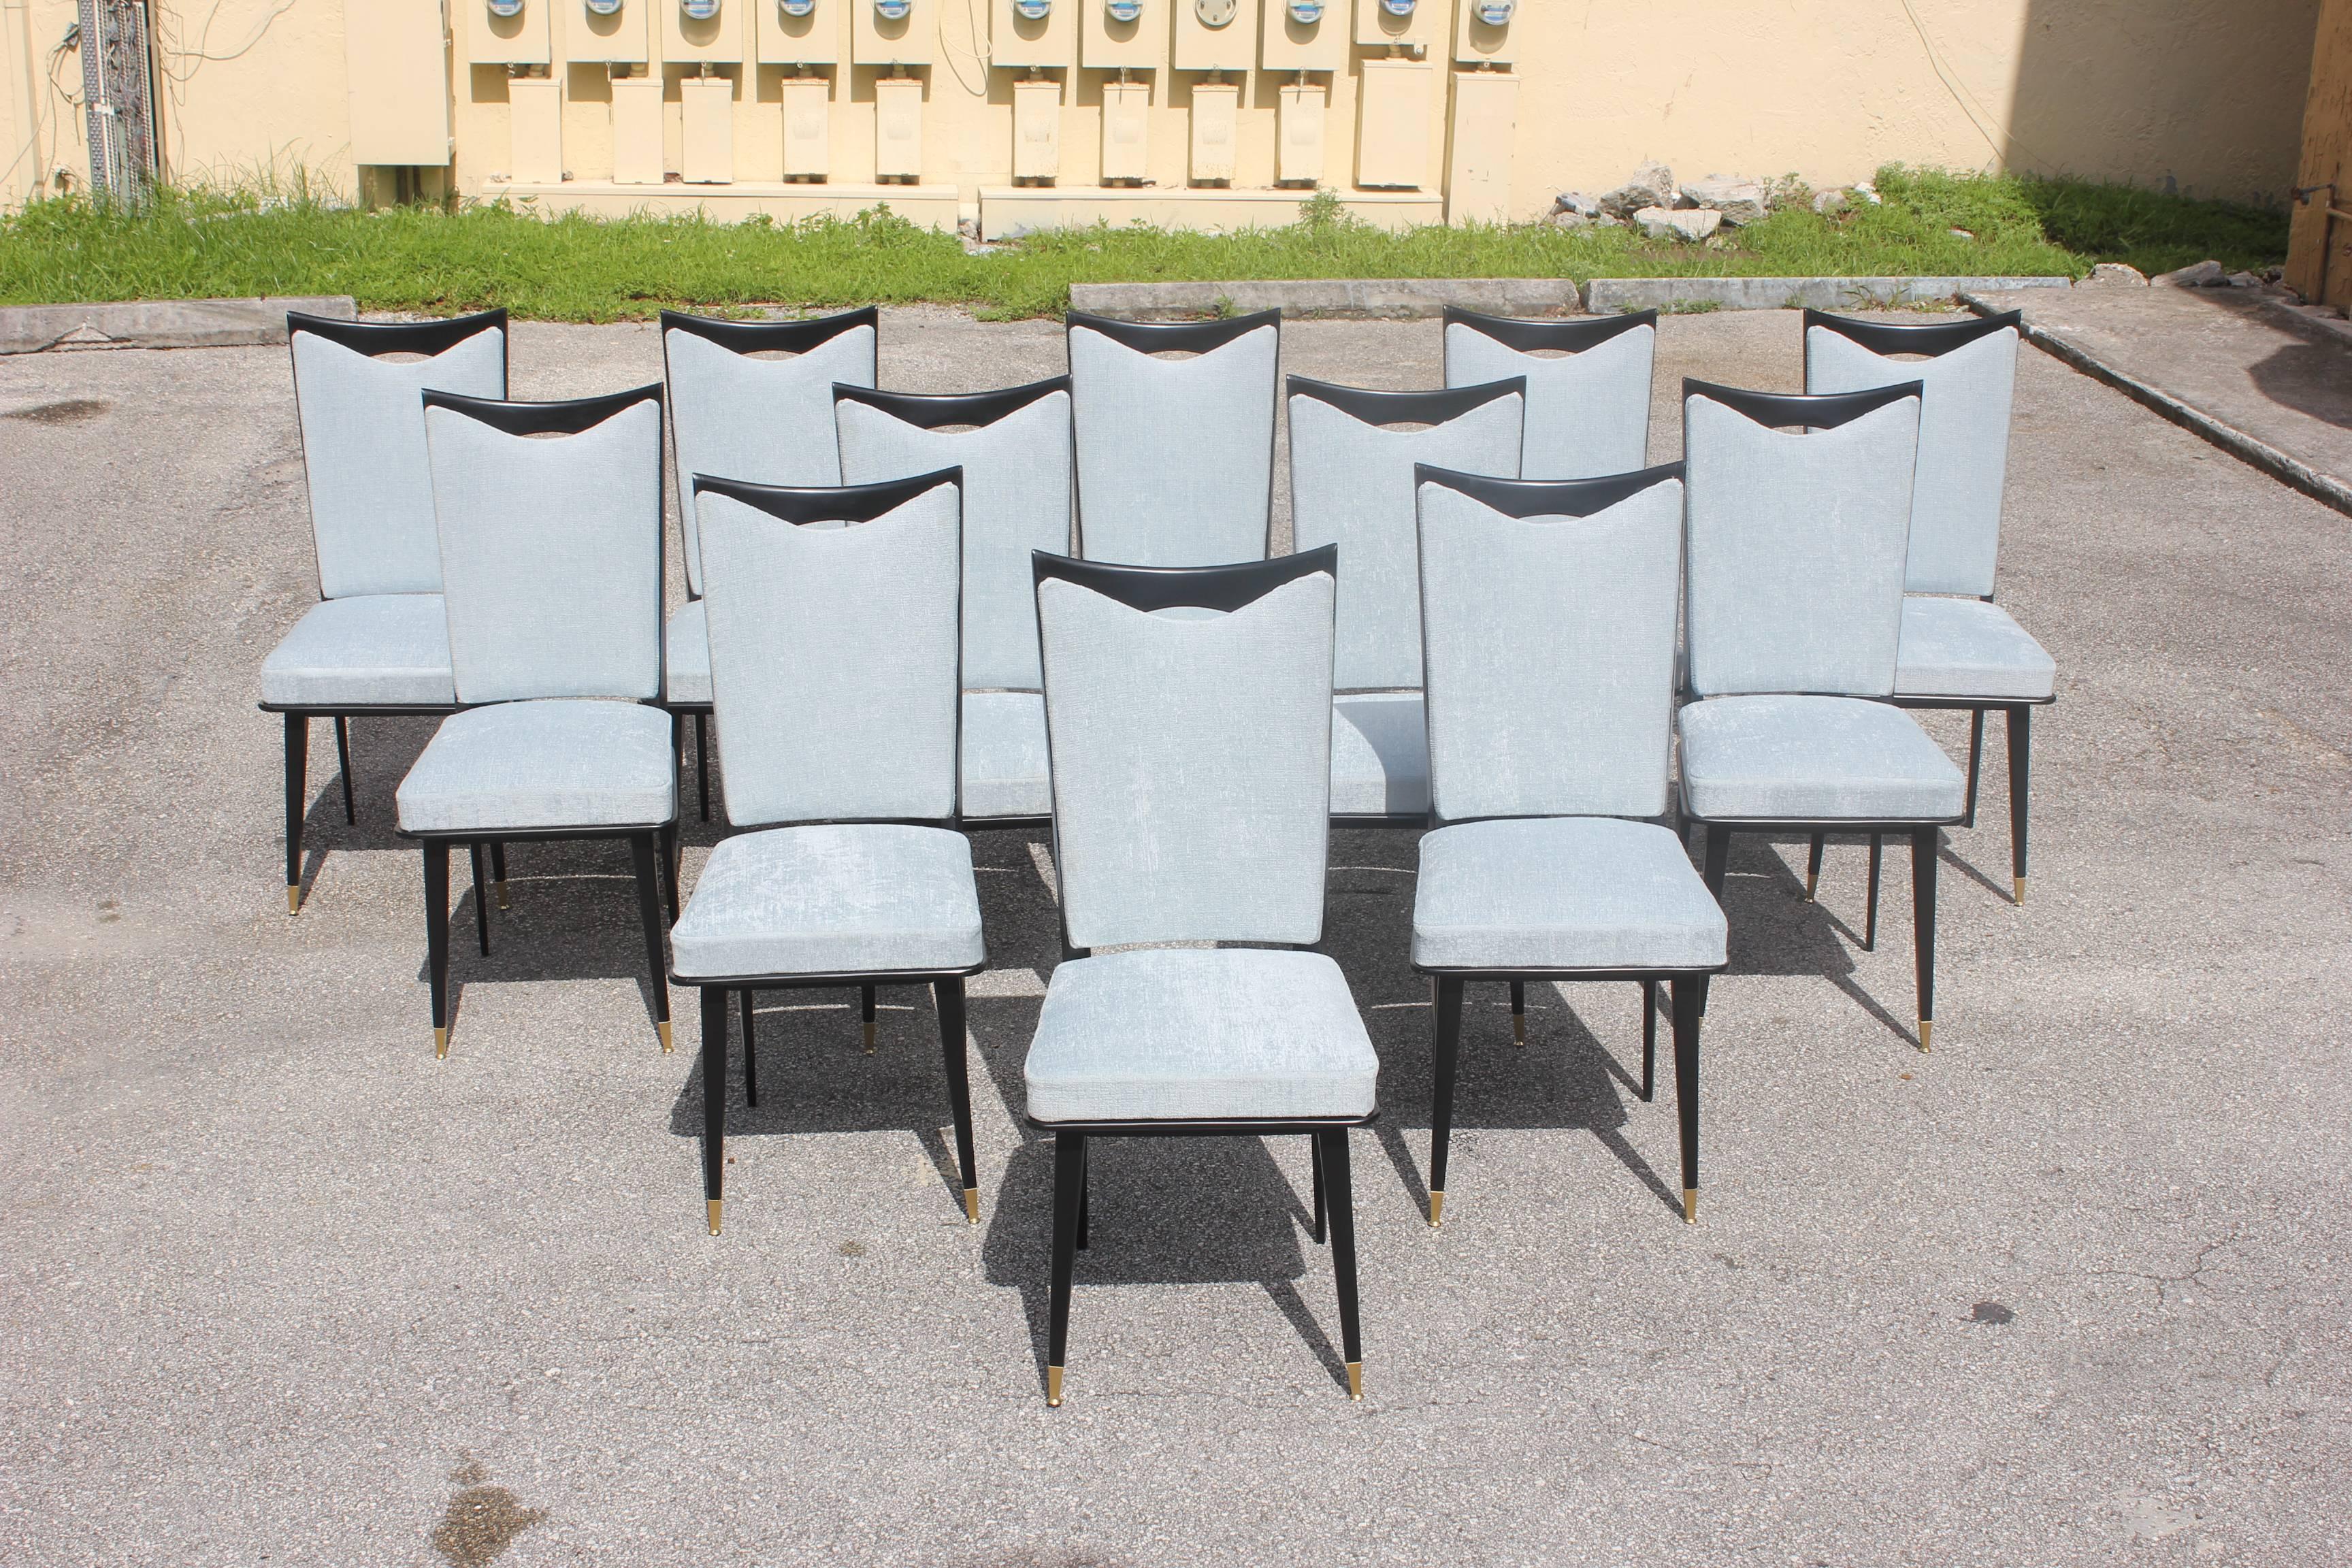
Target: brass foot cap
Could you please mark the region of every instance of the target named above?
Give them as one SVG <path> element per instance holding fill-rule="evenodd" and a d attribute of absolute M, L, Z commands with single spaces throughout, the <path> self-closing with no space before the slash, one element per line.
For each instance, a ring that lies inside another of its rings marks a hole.
<path fill-rule="evenodd" d="M 1931 1051 L 1932 1019 L 1918 1019 L 1918 1037 L 1922 1052 L 1926 1053 Z"/>
<path fill-rule="evenodd" d="M 502 911 L 509 908 L 508 883 L 502 879 L 496 881 L 498 906 Z"/>
<path fill-rule="evenodd" d="M 1063 1367 L 1049 1365 L 1046 1371 L 1047 1394 L 1047 1405 L 1052 1407 L 1058 1407 L 1062 1403 Z"/>
<path fill-rule="evenodd" d="M 287 887 L 287 899 L 289 916 L 299 915 L 301 900 L 301 890 L 299 883 L 289 883 Z"/>
<path fill-rule="evenodd" d="M 445 1058 L 447 1053 L 449 1030 L 446 1027 L 436 1027 L 433 1030 L 436 1058 Z"/>
<path fill-rule="evenodd" d="M 1699 1194 L 1697 1188 L 1685 1188 L 1683 1192 L 1683 1204 L 1684 1215 L 1686 1224 L 1696 1224 Z"/>
<path fill-rule="evenodd" d="M 706 1215 L 709 1233 L 713 1236 L 720 1235 L 721 1229 L 721 1219 L 722 1199 L 713 1199 L 706 1200 Z"/>
<path fill-rule="evenodd" d="M 2014 901 L 2020 907 L 2025 902 L 2026 891 L 2026 878 L 2020 876 L 2013 878 Z"/>
<path fill-rule="evenodd" d="M 1817 874 L 1809 873 L 1806 886 L 1805 901 L 1811 902 L 1816 900 L 1818 878 Z"/>
<path fill-rule="evenodd" d="M 963 1192 L 963 1200 L 968 1224 L 977 1225 L 980 1212 L 980 1196 L 976 1188 L 966 1188 Z"/>
<path fill-rule="evenodd" d="M 1429 1215 L 1429 1223 L 1432 1228 L 1438 1228 L 1442 1223 L 1442 1215 L 1444 1201 L 1444 1194 L 1441 1191 L 1433 1191 L 1430 1195 Z"/>
<path fill-rule="evenodd" d="M 868 1020 L 863 1023 L 864 1051 L 868 1054 L 873 1054 L 877 1047 L 877 1026 L 874 1021 Z"/>
<path fill-rule="evenodd" d="M 672 1025 L 668 1020 L 657 1022 L 656 1027 L 662 1048 L 665 1054 L 672 1053 L 674 1049 Z"/>
<path fill-rule="evenodd" d="M 1524 1047 L 1526 1040 L 1524 1015 L 1519 1013 L 1513 1013 L 1513 1027 L 1515 1045 Z"/>
<path fill-rule="evenodd" d="M 1362 1388 L 1362 1363 L 1359 1362 L 1347 1363 L 1347 1369 L 1350 1399 L 1360 1402 L 1363 1396 Z"/>

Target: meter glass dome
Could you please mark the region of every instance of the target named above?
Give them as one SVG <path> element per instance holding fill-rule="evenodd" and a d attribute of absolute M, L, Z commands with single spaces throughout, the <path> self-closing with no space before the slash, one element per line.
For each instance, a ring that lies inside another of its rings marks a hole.
<path fill-rule="evenodd" d="M 1140 0 L 1106 0 L 1105 11 L 1110 20 L 1123 24 L 1135 22 L 1140 16 L 1143 8 Z"/>

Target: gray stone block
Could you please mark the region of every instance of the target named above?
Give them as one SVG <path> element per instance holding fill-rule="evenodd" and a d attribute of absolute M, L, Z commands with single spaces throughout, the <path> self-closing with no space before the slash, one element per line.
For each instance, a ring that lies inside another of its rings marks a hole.
<path fill-rule="evenodd" d="M 286 315 L 289 310 L 349 320 L 357 315 L 352 297 L 336 296 L 87 303 L 0 308 L 0 354 L 34 353 L 58 347 L 176 348 L 284 343 L 287 340 Z"/>
<path fill-rule="evenodd" d="M 1568 279 L 1312 279 L 1100 284 L 1076 284 L 1072 287 L 1072 310 L 1123 320 L 1171 319 L 1281 310 L 1288 317 L 1337 316 L 1406 319 L 1435 317 L 1450 305 L 1501 315 L 1533 316 L 1580 312 L 1582 300 L 1575 281 Z"/>
<path fill-rule="evenodd" d="M 1986 279 L 1945 277 L 1732 277 L 1717 278 L 1595 279 L 1586 288 L 1586 309 L 1593 314 L 1610 314 L 1653 308 L 1667 310 L 1699 309 L 1784 309 L 1864 310 L 1895 305 L 1948 300 L 1966 291 L 2071 286 L 2067 277 Z"/>

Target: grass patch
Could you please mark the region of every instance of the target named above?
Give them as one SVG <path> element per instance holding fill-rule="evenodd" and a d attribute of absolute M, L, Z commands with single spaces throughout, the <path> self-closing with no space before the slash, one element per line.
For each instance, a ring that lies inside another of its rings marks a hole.
<path fill-rule="evenodd" d="M 1350 218 L 1328 193 L 1303 203 L 1298 222 L 1219 237 L 1138 226 L 1046 233 L 982 253 L 883 211 L 793 225 L 711 223 L 696 216 L 604 221 L 574 216 L 548 221 L 502 205 L 361 211 L 299 186 L 287 194 L 178 190 L 133 211 L 72 197 L 37 202 L 0 221 L 0 303 L 348 293 L 365 310 L 446 312 L 504 304 L 524 318 L 592 321 L 645 318 L 665 305 L 717 310 L 772 302 L 823 309 L 870 303 L 946 302 L 999 319 L 1058 313 L 1075 282 L 1326 278 L 2083 274 L 2096 261 L 2121 260 L 2152 272 L 2213 257 L 2235 270 L 2283 260 L 2287 220 L 2281 213 L 2082 182 L 1958 174 L 1890 167 L 1877 180 L 1883 201 L 1829 217 L 1795 205 L 1706 247 L 1646 240 L 1630 228 L 1565 230 L 1544 225 L 1381 231 Z"/>

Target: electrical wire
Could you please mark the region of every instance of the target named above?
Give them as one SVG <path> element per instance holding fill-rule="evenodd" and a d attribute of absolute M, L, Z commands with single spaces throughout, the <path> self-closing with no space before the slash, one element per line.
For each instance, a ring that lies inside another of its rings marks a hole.
<path fill-rule="evenodd" d="M 1995 130 L 1998 122 L 1949 68 L 1910 0 L 1897 0 L 1918 37 L 1932 68 L 1964 114 L 1987 142 L 1995 160 L 2013 162 L 2015 153 L 2021 151 L 2037 164 L 2040 158 L 2007 132 Z"/>

